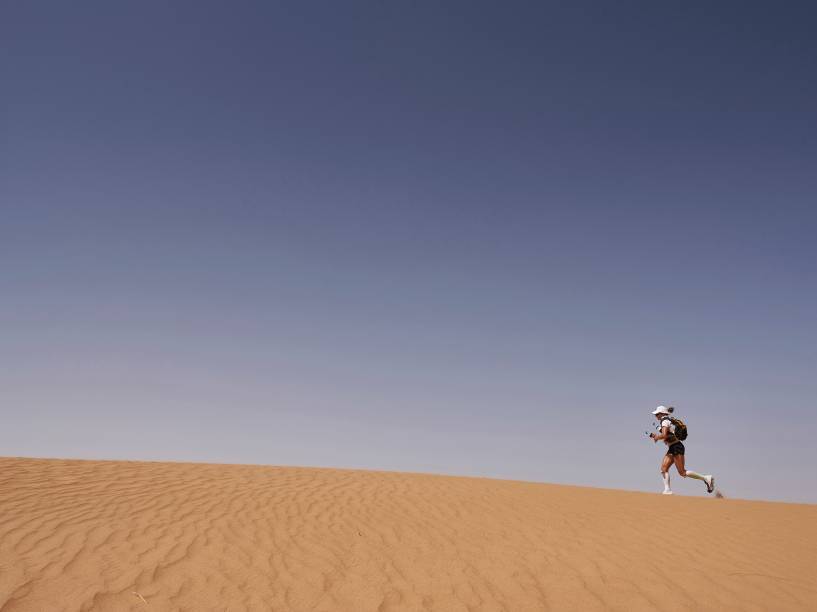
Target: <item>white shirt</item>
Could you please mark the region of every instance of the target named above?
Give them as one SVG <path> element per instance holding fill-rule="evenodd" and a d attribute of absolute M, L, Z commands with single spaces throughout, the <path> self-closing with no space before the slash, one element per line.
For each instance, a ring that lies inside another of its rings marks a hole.
<path fill-rule="evenodd" d="M 663 418 L 660 424 L 660 428 L 663 430 L 664 427 L 668 427 L 668 431 L 671 436 L 672 434 L 672 442 L 664 438 L 664 443 L 669 446 L 670 444 L 679 441 L 674 437 L 675 431 L 675 426 L 669 418 Z"/>

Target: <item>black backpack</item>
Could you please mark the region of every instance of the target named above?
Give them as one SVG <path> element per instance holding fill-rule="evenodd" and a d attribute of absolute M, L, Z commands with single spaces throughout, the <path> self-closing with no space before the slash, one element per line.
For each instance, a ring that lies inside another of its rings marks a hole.
<path fill-rule="evenodd" d="M 683 421 L 677 418 L 672 417 L 668 417 L 671 422 L 674 426 L 675 431 L 674 432 L 675 437 L 680 441 L 686 440 L 688 433 L 687 427 Z"/>

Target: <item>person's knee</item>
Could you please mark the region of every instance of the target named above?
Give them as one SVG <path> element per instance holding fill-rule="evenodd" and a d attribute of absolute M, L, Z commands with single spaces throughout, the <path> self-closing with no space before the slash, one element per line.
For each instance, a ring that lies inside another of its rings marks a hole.
<path fill-rule="evenodd" d="M 687 473 L 686 470 L 680 469 L 678 469 L 678 472 L 680 476 L 685 478 L 687 477 Z"/>

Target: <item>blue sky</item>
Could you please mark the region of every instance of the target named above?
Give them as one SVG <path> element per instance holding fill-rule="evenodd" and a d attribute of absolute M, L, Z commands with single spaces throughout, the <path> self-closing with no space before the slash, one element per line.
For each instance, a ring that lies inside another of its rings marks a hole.
<path fill-rule="evenodd" d="M 674 403 L 689 425 L 688 467 L 716 474 L 727 496 L 817 502 L 809 439 L 817 424 L 816 276 L 817 106 L 815 11 L 809 4 L 699 3 L 253 3 L 88 3 L 28 2 L 2 8 L 0 74 L 0 452 L 5 455 L 165 459 L 356 467 L 469 474 L 658 491 L 660 450 L 644 439 L 656 403 Z M 678 493 L 701 494 L 700 483 L 682 482 Z"/>

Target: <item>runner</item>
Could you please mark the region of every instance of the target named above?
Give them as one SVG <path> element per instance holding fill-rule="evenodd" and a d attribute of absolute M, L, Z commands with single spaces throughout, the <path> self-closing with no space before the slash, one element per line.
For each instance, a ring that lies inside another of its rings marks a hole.
<path fill-rule="evenodd" d="M 715 479 L 713 475 L 702 475 L 696 472 L 685 469 L 685 448 L 681 440 L 686 439 L 686 425 L 681 421 L 671 416 L 674 411 L 674 406 L 666 407 L 660 404 L 652 413 L 660 422 L 660 434 L 651 433 L 650 437 L 656 442 L 662 439 L 668 448 L 661 465 L 661 473 L 664 484 L 663 494 L 668 495 L 672 494 L 669 471 L 674 462 L 680 477 L 688 477 L 703 481 L 706 485 L 708 494 L 713 492 Z"/>

